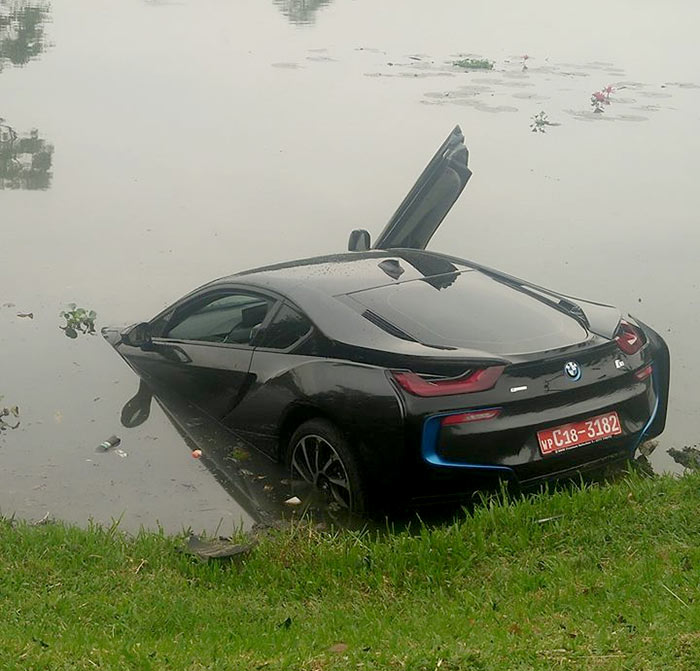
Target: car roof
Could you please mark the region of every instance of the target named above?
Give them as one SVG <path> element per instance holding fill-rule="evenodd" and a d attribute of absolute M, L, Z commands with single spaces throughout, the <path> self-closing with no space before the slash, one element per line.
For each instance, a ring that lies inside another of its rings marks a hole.
<path fill-rule="evenodd" d="M 464 262 L 459 262 L 437 253 L 411 249 L 397 249 L 345 253 L 309 258 L 262 267 L 237 273 L 220 279 L 217 283 L 242 283 L 278 292 L 294 300 L 296 296 L 310 289 L 332 297 L 383 286 L 463 271 L 473 269 Z"/>
<path fill-rule="evenodd" d="M 488 353 L 465 348 L 444 349 L 398 338 L 365 318 L 344 296 L 369 289 L 424 280 L 438 285 L 459 273 L 474 271 L 466 262 L 433 252 L 411 249 L 395 249 L 345 253 L 292 261 L 245 271 L 219 279 L 200 289 L 236 284 L 276 292 L 289 299 L 307 315 L 320 331 L 333 341 L 361 348 L 431 358 L 466 358 L 502 362 Z"/>

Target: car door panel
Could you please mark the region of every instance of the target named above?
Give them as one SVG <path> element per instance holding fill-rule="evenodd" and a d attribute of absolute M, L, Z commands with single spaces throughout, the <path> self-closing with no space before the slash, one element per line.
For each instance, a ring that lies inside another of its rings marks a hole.
<path fill-rule="evenodd" d="M 166 386 L 218 420 L 232 411 L 249 387 L 248 377 L 253 351 L 252 338 L 275 312 L 279 304 L 279 299 L 247 288 L 231 287 L 198 293 L 177 307 L 159 331 L 145 347 L 129 349 L 124 355 L 152 380 Z"/>
<path fill-rule="evenodd" d="M 161 368 L 165 377 L 170 379 L 178 392 L 200 408 L 215 418 L 220 419 L 232 409 L 238 401 L 240 393 L 245 389 L 253 352 L 251 347 L 236 347 L 231 345 L 194 342 L 158 343 L 163 350 L 169 349 L 175 352 L 184 353 L 185 359 L 180 353 L 176 362 L 172 356 L 162 356 Z"/>
<path fill-rule="evenodd" d="M 192 342 L 176 342 L 155 338 L 151 347 L 128 354 L 128 358 L 138 372 L 177 393 L 215 418 L 220 419 L 229 412 L 239 400 L 239 394 L 246 389 L 253 349 L 249 347 L 237 347 L 233 345 Z"/>
<path fill-rule="evenodd" d="M 460 127 L 456 126 L 432 158 L 402 202 L 374 244 L 374 249 L 408 248 L 425 249 L 433 235 L 463 190 L 472 174 L 468 166 L 468 153 Z"/>

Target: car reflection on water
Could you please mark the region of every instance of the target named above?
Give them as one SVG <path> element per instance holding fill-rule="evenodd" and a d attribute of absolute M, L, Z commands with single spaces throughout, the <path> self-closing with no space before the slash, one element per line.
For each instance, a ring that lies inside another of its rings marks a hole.
<path fill-rule="evenodd" d="M 242 438 L 211 419 L 177 393 L 141 378 L 136 394 L 125 403 L 121 411 L 120 422 L 125 429 L 133 429 L 145 423 L 150 415 L 152 402 L 155 400 L 190 449 L 201 451 L 200 462 L 207 467 L 217 481 L 258 527 L 276 527 L 285 521 L 304 518 L 312 519 L 316 522 L 352 527 L 363 526 L 366 522 L 329 501 L 315 489 L 302 482 L 292 480 L 284 469 L 247 444 Z"/>

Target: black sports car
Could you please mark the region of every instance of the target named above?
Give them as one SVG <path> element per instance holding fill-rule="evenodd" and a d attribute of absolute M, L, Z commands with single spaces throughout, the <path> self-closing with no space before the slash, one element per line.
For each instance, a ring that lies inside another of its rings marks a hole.
<path fill-rule="evenodd" d="M 352 231 L 348 253 L 289 262 L 238 273 L 212 282 L 187 295 L 146 323 L 102 332 L 138 373 L 168 386 L 271 457 L 287 463 L 294 478 L 312 483 L 340 505 L 361 512 L 397 486 L 414 495 L 442 496 L 472 487 L 490 476 L 505 477 L 526 485 L 632 457 L 641 441 L 660 435 L 665 425 L 669 384 L 669 354 L 663 339 L 648 326 L 613 307 L 565 296 L 479 264 L 424 249 L 469 179 L 468 154 L 460 128 L 456 127 L 429 163 L 373 246 L 368 231 Z"/>

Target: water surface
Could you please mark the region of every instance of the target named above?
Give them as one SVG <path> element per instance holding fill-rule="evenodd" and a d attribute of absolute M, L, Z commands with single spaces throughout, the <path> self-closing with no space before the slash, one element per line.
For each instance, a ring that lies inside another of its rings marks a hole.
<path fill-rule="evenodd" d="M 571 294 L 618 304 L 657 328 L 668 341 L 674 362 L 668 427 L 652 459 L 658 471 L 675 468 L 664 447 L 695 444 L 699 413 L 695 390 L 695 335 L 700 328 L 697 263 L 700 193 L 695 184 L 699 90 L 696 29 L 700 11 L 693 3 L 590 2 L 574 7 L 547 0 L 535 3 L 392 0 L 260 1 L 0 0 L 0 394 L 4 404 L 21 407 L 21 427 L 0 434 L 0 510 L 38 519 L 46 512 L 78 522 L 120 517 L 128 528 L 161 524 L 169 530 L 252 524 L 266 507 L 261 492 L 220 486 L 215 465 L 190 458 L 192 437 L 156 402 L 146 422 L 130 428 L 121 423 L 123 405 L 138 391 L 139 380 L 99 336 L 64 338 L 59 313 L 70 302 L 98 311 L 98 326 L 145 320 L 188 290 L 214 277 L 253 266 L 344 249 L 350 229 L 364 226 L 376 236 L 436 147 L 457 122 L 466 135 L 474 177 L 431 245 Z M 112 433 L 119 433 L 127 458 L 93 449 Z M 592 112 L 590 96 L 611 84 L 611 102 L 600 115 Z M 461 58 L 490 59 L 494 69 L 465 71 L 452 64 Z M 530 131 L 533 116 L 543 110 L 551 124 L 543 133 Z M 230 436 L 193 438 L 225 445 Z"/>

